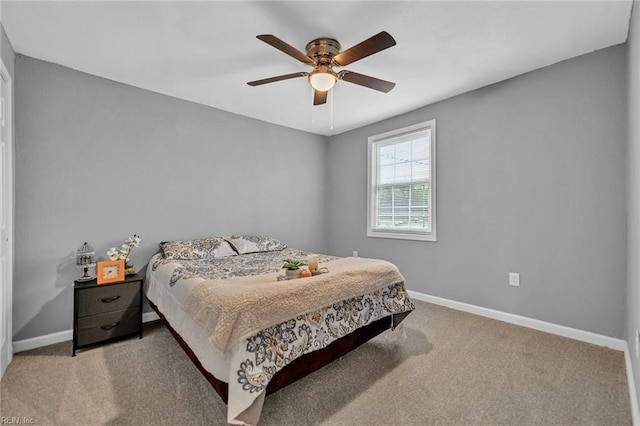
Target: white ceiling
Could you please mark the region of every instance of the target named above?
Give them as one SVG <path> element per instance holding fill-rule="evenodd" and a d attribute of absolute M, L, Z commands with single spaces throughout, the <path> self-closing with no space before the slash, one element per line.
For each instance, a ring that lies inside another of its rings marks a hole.
<path fill-rule="evenodd" d="M 626 41 L 632 1 L 537 1 L 361 2 L 345 1 L 335 2 L 199 1 L 126 2 L 122 1 L 42 2 L 1 0 L 0 19 L 16 52 L 124 83 L 273 123 L 324 135 L 333 135 L 396 115 L 569 58 Z M 302 51 L 308 41 L 320 37 L 331 37 L 340 41 L 343 50 L 383 30 L 388 32 L 398 41 L 396 46 L 345 67 L 349 70 L 395 82 L 398 86 L 386 94 L 342 81 L 334 89 L 333 114 L 334 129 L 330 129 L 331 103 L 313 107 L 311 90 L 306 77 L 256 87 L 247 86 L 247 81 L 311 69 L 254 37 L 259 34 L 273 34 Z"/>

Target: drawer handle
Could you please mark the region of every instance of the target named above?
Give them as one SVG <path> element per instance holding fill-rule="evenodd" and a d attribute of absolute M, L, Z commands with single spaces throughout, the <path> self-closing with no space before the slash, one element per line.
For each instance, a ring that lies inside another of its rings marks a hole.
<path fill-rule="evenodd" d="M 118 295 L 113 297 L 103 298 L 101 299 L 103 303 L 110 303 L 120 298 L 122 296 Z"/>
<path fill-rule="evenodd" d="M 110 325 L 105 325 L 101 326 L 101 329 L 106 331 L 116 327 L 121 323 L 119 321 L 115 323 Z"/>

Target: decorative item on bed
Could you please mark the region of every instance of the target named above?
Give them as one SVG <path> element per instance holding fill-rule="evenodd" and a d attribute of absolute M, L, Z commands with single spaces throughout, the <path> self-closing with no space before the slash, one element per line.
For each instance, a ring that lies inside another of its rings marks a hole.
<path fill-rule="evenodd" d="M 274 238 L 261 236 L 232 236 L 160 243 L 161 252 L 150 258 L 144 290 L 153 307 L 183 348 L 227 404 L 227 422 L 235 424 L 254 424 L 258 422 L 265 396 L 322 367 L 387 329 L 396 327 L 414 307 L 405 290 L 403 277 L 394 265 L 383 260 L 349 257 L 341 258 L 293 249 Z M 304 278 L 280 280 L 285 262 L 306 262 L 319 273 Z"/>

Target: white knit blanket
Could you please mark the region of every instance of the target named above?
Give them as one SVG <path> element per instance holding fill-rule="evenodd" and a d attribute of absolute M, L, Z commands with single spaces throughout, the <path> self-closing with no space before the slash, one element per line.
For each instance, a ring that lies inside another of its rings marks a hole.
<path fill-rule="evenodd" d="M 386 261 L 376 259 L 345 257 L 321 264 L 329 269 L 328 273 L 306 278 L 283 281 L 277 281 L 278 272 L 252 276 L 208 280 L 194 286 L 187 295 L 183 304 L 184 311 L 209 332 L 213 346 L 226 352 L 243 340 L 271 326 L 350 298 L 377 291 L 387 286 L 405 282 L 396 266 Z"/>

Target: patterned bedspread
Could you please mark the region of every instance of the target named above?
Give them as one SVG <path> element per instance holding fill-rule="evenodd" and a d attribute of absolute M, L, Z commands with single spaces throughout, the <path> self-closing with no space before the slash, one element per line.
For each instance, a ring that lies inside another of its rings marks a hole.
<path fill-rule="evenodd" d="M 229 388 L 227 422 L 234 424 L 257 424 L 264 400 L 265 390 L 273 375 L 302 355 L 325 347 L 334 341 L 374 321 L 388 317 L 391 325 L 392 315 L 411 311 L 414 307 L 408 296 L 403 283 L 392 283 L 383 289 L 341 301 L 330 306 L 310 307 L 306 313 L 271 326 L 240 342 L 226 355 L 229 360 L 228 384 Z M 246 254 L 205 261 L 199 260 L 185 261 L 167 260 L 160 253 L 151 258 L 146 287 L 147 295 L 151 301 L 158 304 L 151 298 L 160 291 L 169 292 L 179 301 L 184 301 L 190 289 L 206 280 L 259 275 L 281 271 L 284 259 L 306 259 L 308 252 L 288 248 L 278 251 Z M 330 265 L 336 257 L 319 255 L 320 266 Z"/>

